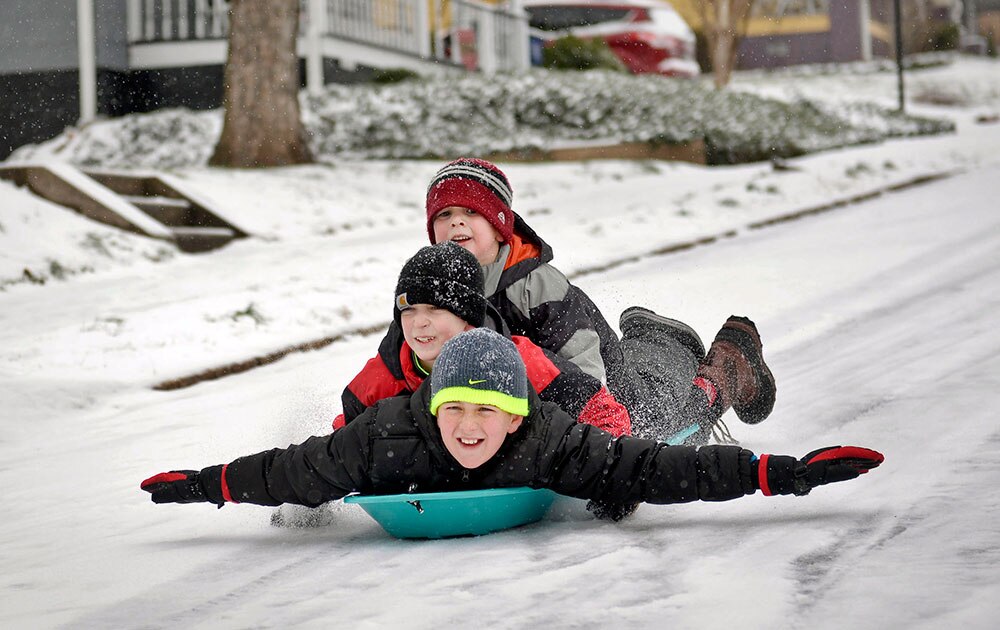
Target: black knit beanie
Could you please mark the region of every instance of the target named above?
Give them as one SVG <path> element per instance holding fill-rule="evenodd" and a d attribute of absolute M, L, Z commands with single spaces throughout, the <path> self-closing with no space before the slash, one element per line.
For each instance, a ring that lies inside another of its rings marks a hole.
<path fill-rule="evenodd" d="M 394 320 L 399 324 L 401 312 L 418 304 L 427 304 L 448 310 L 472 326 L 477 328 L 483 325 L 485 318 L 486 302 L 482 269 L 474 255 L 460 246 L 450 241 L 422 248 L 405 263 L 400 273 L 395 292 Z"/>
<path fill-rule="evenodd" d="M 528 385 L 525 366 L 515 344 L 509 339 L 487 328 L 476 328 L 459 334 L 444 344 L 431 373 L 431 390 L 430 413 L 436 416 L 438 408 L 444 403 L 456 401 L 494 406 L 514 415 L 527 416 L 529 412 Z"/>

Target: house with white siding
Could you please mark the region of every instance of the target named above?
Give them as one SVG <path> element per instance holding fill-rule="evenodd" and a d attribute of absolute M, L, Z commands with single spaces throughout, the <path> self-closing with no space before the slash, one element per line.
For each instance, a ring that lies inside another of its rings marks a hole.
<path fill-rule="evenodd" d="M 115 116 L 167 107 L 212 108 L 221 105 L 223 69 L 227 51 L 228 5 L 227 0 L 5 0 L 0 3 L 0 161 L 21 145 L 54 137 L 67 126 L 85 123 L 98 116 Z M 526 18 L 517 1 L 483 2 L 476 0 L 303 0 L 298 46 L 303 86 L 318 92 L 325 83 L 363 80 L 378 68 L 406 68 L 422 72 L 499 71 L 525 69 L 530 64 Z"/>

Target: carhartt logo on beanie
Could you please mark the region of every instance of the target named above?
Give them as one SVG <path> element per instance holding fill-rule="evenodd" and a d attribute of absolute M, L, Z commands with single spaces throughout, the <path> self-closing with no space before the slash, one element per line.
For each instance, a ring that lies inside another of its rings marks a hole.
<path fill-rule="evenodd" d="M 451 241 L 423 247 L 405 263 L 400 273 L 395 292 L 394 320 L 399 324 L 401 312 L 417 304 L 427 304 L 446 309 L 474 327 L 481 327 L 485 321 L 486 302 L 482 269 L 473 254 Z"/>
<path fill-rule="evenodd" d="M 444 344 L 431 373 L 431 392 L 430 413 L 434 416 L 442 404 L 455 401 L 494 406 L 514 415 L 527 416 L 529 412 L 526 369 L 514 343 L 509 339 L 489 329 L 479 328 L 461 333 Z"/>
<path fill-rule="evenodd" d="M 512 189 L 504 173 L 492 163 L 474 158 L 461 158 L 448 164 L 437 173 L 430 183 L 426 196 L 427 228 L 431 243 L 436 243 L 433 228 L 433 218 L 444 208 L 456 206 L 472 209 L 484 217 L 498 232 L 505 242 L 513 236 L 514 215 L 512 211 Z"/>

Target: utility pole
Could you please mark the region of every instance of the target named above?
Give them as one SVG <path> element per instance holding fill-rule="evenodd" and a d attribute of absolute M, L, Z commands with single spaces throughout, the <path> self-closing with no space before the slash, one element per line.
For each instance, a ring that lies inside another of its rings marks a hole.
<path fill-rule="evenodd" d="M 77 0 L 77 13 L 79 72 L 80 123 L 85 124 L 95 119 L 97 111 L 97 95 L 95 23 L 93 0 Z"/>
<path fill-rule="evenodd" d="M 324 0 L 310 0 L 305 11 L 308 18 L 306 36 L 306 83 L 309 96 L 319 96 L 324 88 L 324 75 L 322 45 L 322 37 L 326 30 L 326 7 Z"/>
<path fill-rule="evenodd" d="M 901 114 L 905 111 L 904 86 L 903 71 L 903 52 L 902 29 L 901 0 L 893 0 L 895 19 L 895 45 L 897 69 L 898 87 L 898 108 Z"/>
<path fill-rule="evenodd" d="M 862 61 L 869 62 L 872 60 L 871 24 L 871 4 L 870 0 L 859 0 L 860 38 L 860 56 Z"/>

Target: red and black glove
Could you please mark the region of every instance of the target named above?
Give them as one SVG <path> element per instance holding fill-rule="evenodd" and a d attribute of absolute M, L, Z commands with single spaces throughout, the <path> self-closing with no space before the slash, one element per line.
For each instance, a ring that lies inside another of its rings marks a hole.
<path fill-rule="evenodd" d="M 206 468 L 200 471 L 186 470 L 163 472 L 153 476 L 141 482 L 140 487 L 151 494 L 151 500 L 155 503 L 189 503 L 210 502 L 221 508 L 227 500 L 223 486 L 223 472 L 224 466 L 219 465 Z"/>
<path fill-rule="evenodd" d="M 871 469 L 880 465 L 884 460 L 884 456 L 879 452 L 866 448 L 850 446 L 834 446 L 814 450 L 799 460 L 791 456 L 771 455 L 761 455 L 757 463 L 758 467 L 755 482 L 765 495 L 785 494 L 806 495 L 813 487 L 855 478 Z"/>

